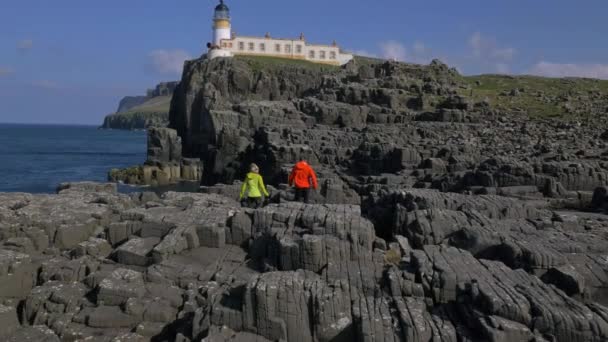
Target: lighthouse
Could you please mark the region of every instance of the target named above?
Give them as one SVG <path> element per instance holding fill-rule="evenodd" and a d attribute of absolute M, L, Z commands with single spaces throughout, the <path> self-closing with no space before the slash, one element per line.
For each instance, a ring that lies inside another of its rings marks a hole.
<path fill-rule="evenodd" d="M 221 46 L 222 40 L 231 40 L 231 32 L 230 11 L 228 7 L 223 0 L 220 0 L 220 4 L 216 6 L 213 21 L 213 37 L 212 44 L 216 46 Z"/>
<path fill-rule="evenodd" d="M 353 55 L 347 52 L 342 51 L 335 40 L 331 45 L 309 44 L 302 33 L 299 38 L 274 38 L 268 33 L 262 37 L 233 35 L 231 29 L 231 22 L 230 11 L 224 0 L 220 0 L 220 2 L 215 8 L 213 19 L 213 34 L 212 41 L 207 44 L 208 51 L 205 58 L 212 59 L 222 57 L 227 58 L 238 56 L 264 56 L 276 58 L 295 59 L 308 61 L 314 63 L 326 64 L 339 66 L 347 63 L 353 59 Z"/>

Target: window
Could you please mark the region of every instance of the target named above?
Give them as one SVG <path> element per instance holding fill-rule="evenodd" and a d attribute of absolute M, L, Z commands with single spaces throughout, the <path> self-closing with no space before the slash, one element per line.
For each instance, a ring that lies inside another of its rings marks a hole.
<path fill-rule="evenodd" d="M 326 51 L 320 51 L 319 55 L 320 57 L 320 59 L 326 59 Z"/>
<path fill-rule="evenodd" d="M 285 47 L 285 53 L 291 53 L 291 45 L 286 44 Z"/>
<path fill-rule="evenodd" d="M 244 44 L 244 42 L 239 42 L 238 44 L 240 52 L 241 51 L 243 51 L 245 49 Z"/>
<path fill-rule="evenodd" d="M 252 42 L 250 42 L 249 45 L 249 49 L 250 51 L 254 51 L 255 49 L 255 44 Z"/>
<path fill-rule="evenodd" d="M 260 51 L 264 52 L 265 50 L 265 45 L 264 43 L 260 43 L 259 47 Z"/>
<path fill-rule="evenodd" d="M 315 59 L 315 57 L 316 55 L 314 50 L 310 50 L 309 53 L 309 58 L 314 59 Z"/>
<path fill-rule="evenodd" d="M 335 51 L 331 51 L 330 54 L 330 58 L 331 60 L 335 60 L 336 58 L 336 53 Z"/>
<path fill-rule="evenodd" d="M 296 45 L 296 53 L 301 54 L 302 52 L 302 45 Z"/>
<path fill-rule="evenodd" d="M 281 46 L 280 44 L 276 44 L 275 47 L 275 52 L 276 52 L 280 53 L 281 51 Z"/>

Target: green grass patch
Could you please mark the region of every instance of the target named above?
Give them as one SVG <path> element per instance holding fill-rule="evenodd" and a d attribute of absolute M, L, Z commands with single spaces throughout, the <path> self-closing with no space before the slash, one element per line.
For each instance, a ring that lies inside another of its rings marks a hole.
<path fill-rule="evenodd" d="M 468 76 L 461 78 L 470 89 L 461 89 L 461 95 L 472 97 L 473 101 L 489 100 L 492 106 L 497 109 L 512 112 L 522 112 L 533 118 L 548 118 L 581 119 L 594 115 L 601 114 L 603 104 L 599 103 L 597 110 L 588 105 L 600 101 L 602 97 L 608 95 L 608 81 L 604 80 L 573 78 L 552 78 L 532 76 L 480 75 L 478 76 Z M 516 90 L 517 96 L 511 96 L 511 92 Z"/>
<path fill-rule="evenodd" d="M 281 69 L 287 67 L 297 68 L 320 72 L 329 72 L 338 70 L 341 67 L 319 63 L 315 63 L 305 60 L 284 58 L 267 56 L 246 56 L 240 55 L 233 58 L 243 61 L 247 63 L 253 71 L 257 72 L 269 69 Z"/>
<path fill-rule="evenodd" d="M 153 98 L 138 106 L 134 107 L 127 111 L 121 114 L 126 116 L 138 113 L 168 113 L 170 109 L 171 96 L 162 96 Z"/>

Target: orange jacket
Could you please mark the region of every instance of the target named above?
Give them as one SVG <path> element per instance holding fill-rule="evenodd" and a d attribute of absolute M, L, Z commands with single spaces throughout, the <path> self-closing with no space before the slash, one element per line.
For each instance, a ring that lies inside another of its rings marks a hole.
<path fill-rule="evenodd" d="M 308 163 L 304 161 L 299 161 L 293 168 L 291 173 L 289 177 L 289 186 L 295 185 L 296 188 L 301 189 L 306 189 L 311 187 L 311 184 L 314 189 L 317 189 L 318 187 L 317 177 L 314 171 Z"/>

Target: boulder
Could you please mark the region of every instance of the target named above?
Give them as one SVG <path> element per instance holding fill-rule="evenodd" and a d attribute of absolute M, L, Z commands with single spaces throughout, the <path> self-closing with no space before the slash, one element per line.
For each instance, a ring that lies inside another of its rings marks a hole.
<path fill-rule="evenodd" d="M 100 282 L 97 288 L 97 301 L 98 305 L 102 305 L 115 306 L 124 304 L 131 298 L 140 298 L 144 296 L 145 292 L 145 285 L 143 275 L 139 272 L 122 268 L 112 272 L 104 279 Z"/>
<path fill-rule="evenodd" d="M 160 128 L 156 127 L 148 129 L 148 153 L 147 163 L 158 163 L 179 162 L 182 156 L 182 150 L 181 139 L 178 135 L 177 131 L 167 128 Z"/>

